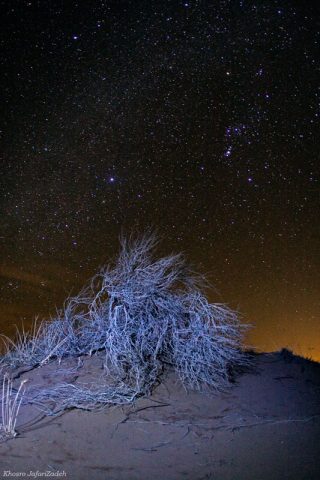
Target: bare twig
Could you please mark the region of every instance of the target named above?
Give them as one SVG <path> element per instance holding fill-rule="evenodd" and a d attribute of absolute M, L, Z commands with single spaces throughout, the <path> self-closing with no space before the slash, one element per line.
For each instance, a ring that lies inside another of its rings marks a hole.
<path fill-rule="evenodd" d="M 165 426 L 172 426 L 180 428 L 202 427 L 208 430 L 229 430 L 234 431 L 238 429 L 245 428 L 250 428 L 263 425 L 268 425 L 299 422 L 305 423 L 320 417 L 320 414 L 319 414 L 308 417 L 300 418 L 289 418 L 276 420 L 274 419 L 264 419 L 264 421 L 245 424 L 238 424 L 220 425 L 216 426 L 206 422 L 183 422 L 185 421 L 172 422 L 157 420 L 126 420 L 126 423 L 141 424 L 152 423 Z"/>

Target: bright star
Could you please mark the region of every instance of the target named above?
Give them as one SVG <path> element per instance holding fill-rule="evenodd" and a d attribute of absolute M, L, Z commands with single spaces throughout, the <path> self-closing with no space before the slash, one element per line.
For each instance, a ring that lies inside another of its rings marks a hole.
<path fill-rule="evenodd" d="M 229 157 L 231 154 L 232 150 L 232 146 L 229 146 L 225 152 L 224 155 L 225 157 Z"/>

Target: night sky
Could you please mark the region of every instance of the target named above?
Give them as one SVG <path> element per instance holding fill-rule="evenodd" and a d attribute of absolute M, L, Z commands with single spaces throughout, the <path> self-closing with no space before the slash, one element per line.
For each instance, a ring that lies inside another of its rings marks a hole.
<path fill-rule="evenodd" d="M 207 274 L 215 287 L 208 292 L 211 301 L 225 302 L 242 312 L 244 320 L 255 325 L 247 342 L 266 352 L 285 347 L 320 361 L 319 282 L 319 79 L 319 8 L 316 1 L 209 1 L 193 0 L 39 1 L 9 0 L 1 2 L 1 68 L 0 285 L 0 331 L 13 334 L 13 324 L 29 324 L 36 314 L 48 319 L 70 294 L 75 294 L 117 250 L 119 233 L 142 232 L 148 227 L 155 228 L 163 239 L 159 254 L 183 251 L 195 268 Z"/>

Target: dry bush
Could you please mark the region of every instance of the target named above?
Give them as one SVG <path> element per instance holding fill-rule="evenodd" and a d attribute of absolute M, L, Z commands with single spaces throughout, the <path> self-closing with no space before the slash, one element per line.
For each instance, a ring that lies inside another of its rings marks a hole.
<path fill-rule="evenodd" d="M 158 380 L 165 365 L 170 364 L 176 371 L 184 386 L 200 390 L 206 386 L 218 390 L 228 385 L 230 367 L 244 364 L 247 360 L 241 349 L 242 336 L 245 328 L 240 322 L 237 314 L 223 304 L 210 304 L 204 293 L 204 278 L 192 272 L 181 254 L 155 259 L 157 240 L 149 234 L 137 239 L 121 240 L 120 254 L 114 263 L 102 269 L 79 295 L 68 300 L 63 311 L 53 322 L 46 322 L 31 343 L 29 363 L 41 364 L 53 357 L 89 354 L 103 350 L 105 354 L 105 370 L 107 385 L 98 385 L 90 389 L 68 384 L 59 385 L 53 389 L 37 392 L 36 401 L 55 400 L 62 409 L 74 407 L 90 409 L 103 404 L 131 402 L 136 397 L 150 392 Z M 26 347 L 22 358 L 26 360 Z"/>

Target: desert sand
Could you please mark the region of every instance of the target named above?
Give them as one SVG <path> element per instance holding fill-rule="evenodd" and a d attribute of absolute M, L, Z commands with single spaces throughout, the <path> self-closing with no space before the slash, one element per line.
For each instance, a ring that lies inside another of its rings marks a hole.
<path fill-rule="evenodd" d="M 252 367 L 235 375 L 229 389 L 215 394 L 188 392 L 182 387 L 173 371 L 167 370 L 150 396 L 138 399 L 133 405 L 109 407 L 97 412 L 74 409 L 55 416 L 47 416 L 36 406 L 22 405 L 19 413 L 17 428 L 18 435 L 14 438 L 3 438 L 0 444 L 0 476 L 7 479 L 20 477 L 113 480 L 167 480 L 182 479 L 203 480 L 207 479 L 242 480 L 316 480 L 320 478 L 320 364 L 293 355 L 285 351 L 266 354 L 253 354 Z M 88 386 L 103 373 L 103 355 L 75 359 L 64 359 L 60 365 L 54 360 L 41 367 L 29 370 L 21 368 L 14 372 L 16 388 L 22 379 L 28 379 L 28 389 L 52 385 L 66 381 Z"/>

